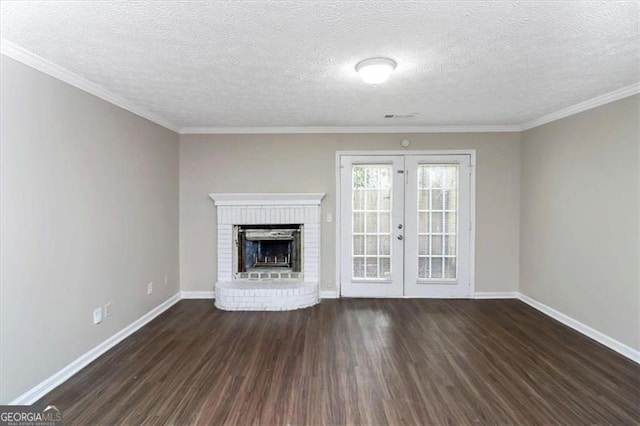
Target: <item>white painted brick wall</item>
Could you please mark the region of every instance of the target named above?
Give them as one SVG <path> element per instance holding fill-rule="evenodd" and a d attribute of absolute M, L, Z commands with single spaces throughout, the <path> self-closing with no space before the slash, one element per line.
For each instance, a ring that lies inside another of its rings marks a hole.
<path fill-rule="evenodd" d="M 216 286 L 216 307 L 227 310 L 284 310 L 297 309 L 313 305 L 319 302 L 320 258 L 320 205 L 264 205 L 236 206 L 218 206 L 218 282 Z M 304 282 L 282 282 L 269 280 L 261 281 L 237 281 L 233 279 L 233 225 L 259 225 L 262 224 L 303 224 L 303 274 Z"/>
<path fill-rule="evenodd" d="M 218 281 L 225 282 L 233 280 L 233 225 L 270 224 L 284 224 L 299 223 L 304 225 L 303 236 L 303 254 L 304 258 L 303 269 L 304 282 L 319 282 L 320 244 L 320 206 L 259 206 L 251 205 L 249 206 L 218 206 Z"/>

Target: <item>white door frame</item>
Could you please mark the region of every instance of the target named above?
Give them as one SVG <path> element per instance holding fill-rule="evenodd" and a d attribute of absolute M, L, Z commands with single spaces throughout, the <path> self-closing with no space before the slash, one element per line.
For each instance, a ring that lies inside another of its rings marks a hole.
<path fill-rule="evenodd" d="M 461 149 L 459 150 L 378 150 L 336 151 L 335 158 L 336 205 L 335 216 L 335 273 L 336 297 L 340 297 L 341 291 L 341 273 L 342 269 L 341 244 L 341 181 L 340 177 L 341 169 L 341 156 L 382 156 L 405 155 L 431 155 L 435 156 L 444 155 L 470 155 L 470 168 L 471 172 L 470 181 L 470 245 L 469 260 L 470 298 L 475 298 L 475 232 L 476 226 L 475 222 L 476 212 L 476 149 Z"/>

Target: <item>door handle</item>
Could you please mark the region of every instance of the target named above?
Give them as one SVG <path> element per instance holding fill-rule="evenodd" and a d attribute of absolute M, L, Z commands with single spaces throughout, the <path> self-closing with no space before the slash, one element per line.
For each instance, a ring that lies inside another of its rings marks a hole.
<path fill-rule="evenodd" d="M 397 238 L 399 240 L 403 240 L 403 235 L 398 235 Z"/>

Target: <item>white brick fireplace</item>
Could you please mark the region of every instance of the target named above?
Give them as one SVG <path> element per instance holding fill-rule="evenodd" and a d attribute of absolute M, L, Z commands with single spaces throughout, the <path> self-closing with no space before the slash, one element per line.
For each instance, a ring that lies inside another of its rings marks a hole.
<path fill-rule="evenodd" d="M 215 302 L 217 307 L 224 310 L 290 310 L 311 306 L 319 302 L 320 240 L 320 205 L 324 193 L 216 193 L 209 194 L 217 208 L 217 228 L 218 278 L 215 289 Z M 296 279 L 263 278 L 272 274 L 256 274 L 238 273 L 237 232 L 233 228 L 240 225 L 244 226 L 255 225 L 275 226 L 282 225 L 300 225 L 302 245 L 302 271 L 298 274 L 284 274 Z M 249 280 L 249 276 L 257 278 Z"/>

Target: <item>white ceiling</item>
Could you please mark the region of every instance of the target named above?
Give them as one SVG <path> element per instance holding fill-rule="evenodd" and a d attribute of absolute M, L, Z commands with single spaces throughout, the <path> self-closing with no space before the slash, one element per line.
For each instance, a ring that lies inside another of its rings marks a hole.
<path fill-rule="evenodd" d="M 499 2 L 326 1 L 132 2 L 59 2 L 1 1 L 1 37 L 40 56 L 181 127 L 425 126 L 432 125 L 511 125 L 520 124 L 639 81 L 640 39 L 638 2 L 519 1 Z M 374 56 L 387 56 L 397 61 L 398 67 L 388 82 L 376 87 L 362 83 L 353 69 L 358 60 Z M 414 118 L 384 119 L 385 114 L 417 114 Z"/>

